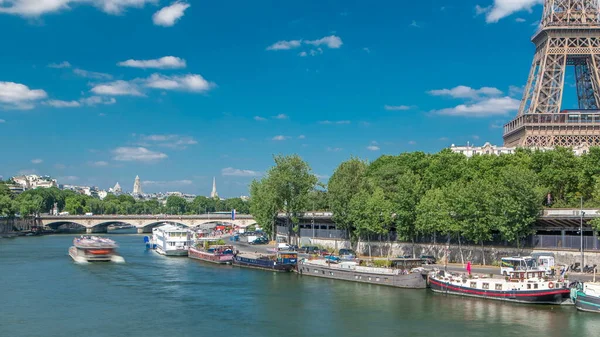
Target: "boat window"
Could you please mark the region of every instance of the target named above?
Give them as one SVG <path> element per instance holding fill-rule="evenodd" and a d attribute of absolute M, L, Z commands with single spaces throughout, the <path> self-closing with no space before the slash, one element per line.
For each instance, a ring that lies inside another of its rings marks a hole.
<path fill-rule="evenodd" d="M 534 284 L 534 289 L 538 289 L 538 284 L 536 284 L 538 283 Z"/>
<path fill-rule="evenodd" d="M 483 283 L 482 288 L 485 289 L 489 289 L 489 283 Z"/>
<path fill-rule="evenodd" d="M 470 285 L 471 288 L 476 288 L 476 282 L 471 282 Z"/>
<path fill-rule="evenodd" d="M 376 278 L 376 281 L 379 282 L 380 280 L 380 278 Z"/>
<path fill-rule="evenodd" d="M 531 289 L 531 284 L 527 284 L 527 289 Z"/>
<path fill-rule="evenodd" d="M 502 284 L 495 284 L 495 290 L 502 290 Z"/>

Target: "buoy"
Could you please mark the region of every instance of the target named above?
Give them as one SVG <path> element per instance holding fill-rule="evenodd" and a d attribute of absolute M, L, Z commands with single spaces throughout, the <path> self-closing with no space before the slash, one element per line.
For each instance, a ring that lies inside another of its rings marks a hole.
<path fill-rule="evenodd" d="M 554 288 L 554 286 L 553 282 L 549 282 L 548 286 L 550 289 Z"/>

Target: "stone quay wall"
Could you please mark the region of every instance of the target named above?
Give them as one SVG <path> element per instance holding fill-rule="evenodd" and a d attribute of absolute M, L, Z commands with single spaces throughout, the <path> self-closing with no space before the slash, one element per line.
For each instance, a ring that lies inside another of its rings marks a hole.
<path fill-rule="evenodd" d="M 369 246 L 371 247 L 371 256 L 395 257 L 408 255 L 412 256 L 413 252 L 413 244 L 409 242 L 394 242 L 390 243 L 382 242 L 361 242 L 353 245 L 349 240 L 343 240 L 311 238 L 309 243 L 337 251 L 343 248 L 351 248 L 356 250 L 361 256 L 369 256 Z M 529 248 L 502 247 L 484 246 L 485 261 L 487 266 L 499 262 L 502 257 L 513 256 L 526 256 L 535 253 L 544 252 L 553 253 L 557 264 L 566 265 L 571 265 L 582 260 L 580 251 L 566 250 L 554 250 L 550 249 L 536 250 Z M 468 245 L 460 247 L 455 244 L 449 246 L 448 253 L 449 263 L 465 263 L 470 260 L 473 264 L 481 264 L 483 263 L 481 246 Z M 432 255 L 436 257 L 439 263 L 443 263 L 446 255 L 447 248 L 446 244 L 414 244 L 414 256 L 419 257 L 422 255 Z M 600 267 L 600 252 L 584 252 L 585 258 L 585 264 L 590 265 L 596 264 Z"/>

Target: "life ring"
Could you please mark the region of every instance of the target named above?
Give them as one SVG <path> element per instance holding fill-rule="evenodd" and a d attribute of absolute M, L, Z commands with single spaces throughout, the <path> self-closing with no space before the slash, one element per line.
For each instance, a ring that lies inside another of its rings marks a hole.
<path fill-rule="evenodd" d="M 552 288 L 553 290 L 554 286 L 553 282 L 549 282 L 548 286 L 551 290 Z"/>

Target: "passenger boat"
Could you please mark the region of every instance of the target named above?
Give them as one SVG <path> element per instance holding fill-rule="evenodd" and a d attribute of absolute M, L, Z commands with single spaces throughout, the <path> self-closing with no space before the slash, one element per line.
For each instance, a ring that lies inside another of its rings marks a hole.
<path fill-rule="evenodd" d="M 577 282 L 572 285 L 571 292 L 571 298 L 573 301 L 576 308 L 581 311 L 589 312 L 600 313 L 600 282 Z"/>
<path fill-rule="evenodd" d="M 527 271 L 512 271 L 505 279 L 479 277 L 469 278 L 465 275 L 461 275 L 440 271 L 430 274 L 429 279 L 429 285 L 434 292 L 448 294 L 475 297 L 512 302 L 535 304 L 572 304 L 570 300 L 570 290 L 566 282 L 551 280 L 544 276 L 545 271 L 541 270 L 531 270 Z"/>
<path fill-rule="evenodd" d="M 114 225 L 109 225 L 107 228 L 107 233 L 110 234 L 136 234 L 138 233 L 137 228 L 136 226 L 125 224 L 112 224 Z"/>
<path fill-rule="evenodd" d="M 96 236 L 82 236 L 74 238 L 73 245 L 69 249 L 69 254 L 75 262 L 81 263 L 92 262 L 126 262 L 121 256 L 117 255 L 116 250 L 119 246 L 113 240 Z"/>
<path fill-rule="evenodd" d="M 190 258 L 218 264 L 231 264 L 233 259 L 234 253 L 233 246 L 229 245 L 210 245 L 211 242 L 216 242 L 213 240 L 203 240 L 197 242 L 195 246 L 190 247 L 188 255 Z"/>
<path fill-rule="evenodd" d="M 288 251 L 280 251 L 275 254 L 267 255 L 263 255 L 248 253 L 243 253 L 235 254 L 233 260 L 233 265 L 244 267 L 259 269 L 278 272 L 288 272 L 292 271 L 296 268 L 298 257 L 296 252 Z"/>
<path fill-rule="evenodd" d="M 179 225 L 165 224 L 159 227 L 153 228 L 152 246 L 157 253 L 168 256 L 188 256 L 188 249 L 192 246 L 193 242 L 191 238 L 192 236 L 192 232 L 183 226 Z"/>
<path fill-rule="evenodd" d="M 303 259 L 298 265 L 298 272 L 302 275 L 356 282 L 383 285 L 401 288 L 421 289 L 425 289 L 427 285 L 426 279 L 426 275 L 421 267 L 422 263 L 422 259 L 390 259 L 390 268 L 374 267 L 361 266 L 358 262 L 340 260 L 340 263 L 331 263 L 332 259 L 325 260 L 321 259 L 313 260 L 309 260 Z"/>

